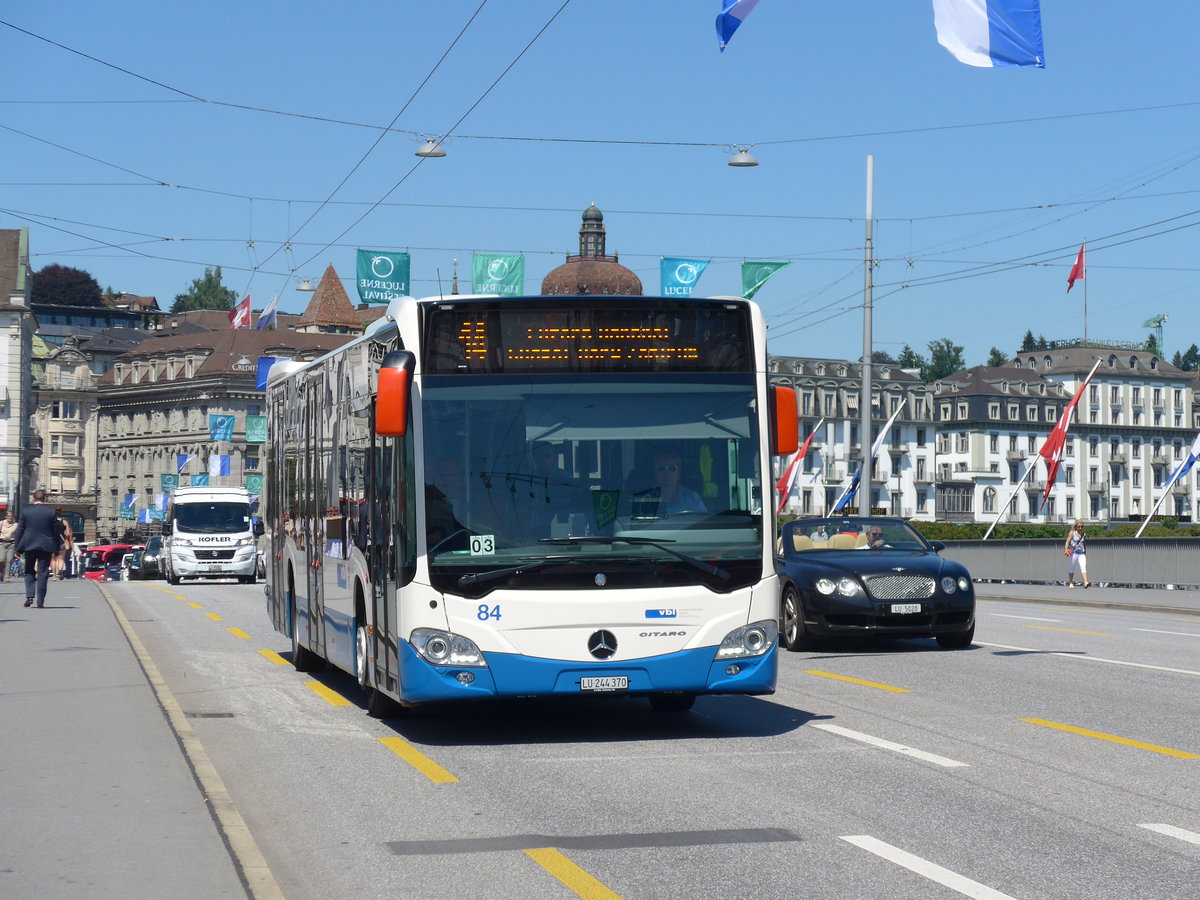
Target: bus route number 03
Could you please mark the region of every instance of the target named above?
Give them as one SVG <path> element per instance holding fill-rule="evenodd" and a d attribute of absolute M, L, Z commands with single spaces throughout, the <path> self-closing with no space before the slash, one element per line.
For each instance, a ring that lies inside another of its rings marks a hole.
<path fill-rule="evenodd" d="M 495 551 L 495 540 L 494 535 L 471 535 L 469 545 L 469 553 L 472 555 L 494 555 Z"/>

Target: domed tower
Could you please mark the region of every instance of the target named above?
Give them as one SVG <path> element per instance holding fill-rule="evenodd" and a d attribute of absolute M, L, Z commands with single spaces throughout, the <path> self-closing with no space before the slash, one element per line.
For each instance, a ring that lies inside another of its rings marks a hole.
<path fill-rule="evenodd" d="M 541 295 L 642 295 L 642 285 L 639 278 L 629 269 L 619 264 L 618 257 L 605 255 L 606 233 L 601 212 L 593 203 L 582 213 L 582 222 L 579 232 L 579 255 L 568 255 L 565 263 L 549 272 L 542 282 Z"/>

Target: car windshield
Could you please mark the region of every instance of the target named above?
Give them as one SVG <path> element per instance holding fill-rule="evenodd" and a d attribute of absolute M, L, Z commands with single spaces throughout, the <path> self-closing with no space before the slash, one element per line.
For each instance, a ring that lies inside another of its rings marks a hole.
<path fill-rule="evenodd" d="M 175 526 L 182 531 L 196 533 L 231 533 L 248 531 L 250 527 L 249 505 L 245 503 L 231 502 L 213 502 L 209 503 L 179 503 L 174 510 Z"/>
<path fill-rule="evenodd" d="M 602 566 L 609 584 L 706 584 L 716 590 L 729 590 L 761 578 L 763 522 L 757 444 L 759 431 L 753 376 L 724 373 L 719 375 L 653 376 L 610 375 L 534 376 L 438 376 L 425 379 L 426 545 L 432 579 L 439 588 L 457 593 L 476 593 L 504 586 L 547 590 L 593 579 Z M 725 581 L 694 562 L 719 560 Z M 554 564 L 523 565 L 550 557 Z"/>
<path fill-rule="evenodd" d="M 907 523 L 899 519 L 852 517 L 803 518 L 787 523 L 784 527 L 782 537 L 785 547 L 795 552 L 819 552 L 864 549 L 911 551 L 927 551 L 931 548 L 921 535 Z"/>

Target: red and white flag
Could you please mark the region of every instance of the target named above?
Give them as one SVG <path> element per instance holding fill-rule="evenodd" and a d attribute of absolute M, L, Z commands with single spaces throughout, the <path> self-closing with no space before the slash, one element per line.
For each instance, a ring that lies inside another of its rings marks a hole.
<path fill-rule="evenodd" d="M 1076 280 L 1085 280 L 1085 251 L 1086 241 L 1081 246 L 1076 260 L 1067 278 L 1068 285 L 1067 292 L 1069 293 Z"/>
<path fill-rule="evenodd" d="M 251 296 L 247 295 L 242 301 L 234 306 L 228 313 L 231 329 L 235 329 L 249 326 L 251 318 Z"/>
<path fill-rule="evenodd" d="M 814 436 L 823 423 L 823 417 L 810 433 L 800 448 L 793 456 L 781 478 L 777 481 L 776 486 L 780 498 L 776 514 L 777 516 L 781 514 L 800 470 Z"/>
<path fill-rule="evenodd" d="M 1038 452 L 1045 462 L 1047 469 L 1046 485 L 1042 499 L 1042 505 L 1046 502 L 1055 480 L 1057 472 L 1063 457 L 1066 436 L 1075 407 L 1083 395 L 1101 360 L 1097 360 L 1094 366 L 1064 410 L 1055 426 Z"/>

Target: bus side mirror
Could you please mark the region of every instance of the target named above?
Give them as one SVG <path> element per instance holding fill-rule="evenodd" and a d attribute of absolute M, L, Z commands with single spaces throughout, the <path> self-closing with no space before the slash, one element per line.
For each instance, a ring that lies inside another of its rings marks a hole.
<path fill-rule="evenodd" d="M 164 520 L 162 524 L 162 531 L 164 535 L 170 534 L 172 530 L 172 524 L 170 520 Z"/>
<path fill-rule="evenodd" d="M 375 408 L 375 433 L 387 437 L 402 437 L 406 434 L 412 374 L 416 360 L 410 351 L 396 350 L 386 354 L 379 369 Z"/>
<path fill-rule="evenodd" d="M 798 406 L 795 389 L 779 386 L 771 386 L 771 452 L 775 455 L 789 455 L 796 452 L 799 446 Z"/>

